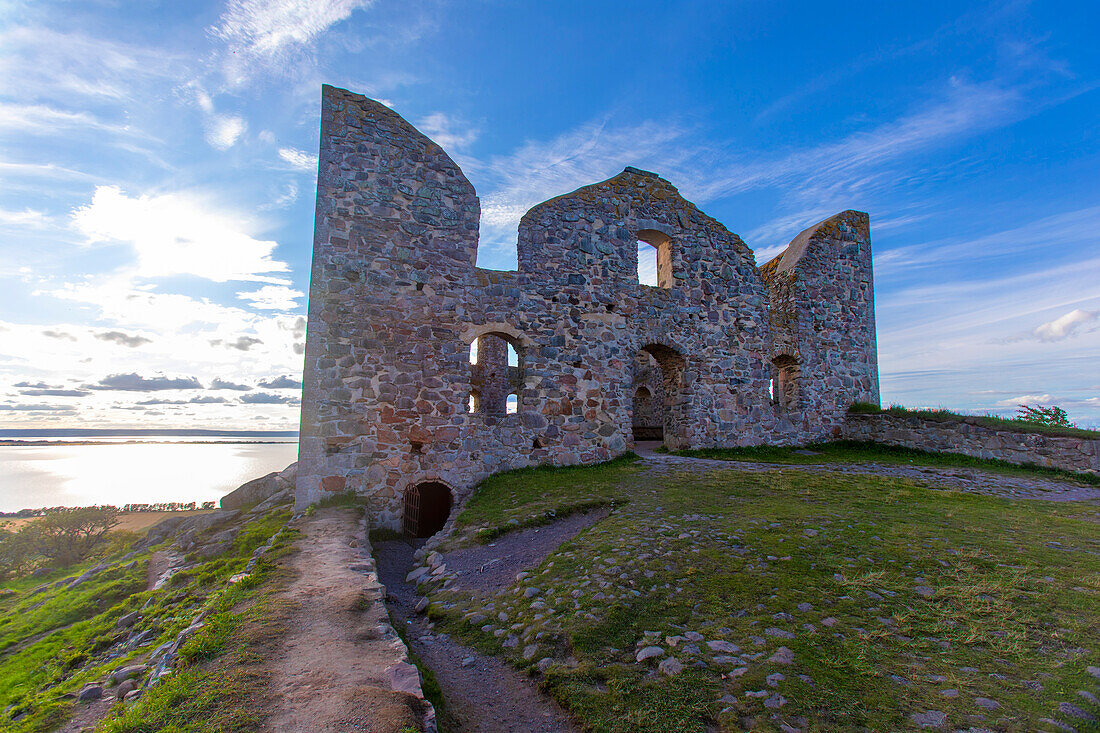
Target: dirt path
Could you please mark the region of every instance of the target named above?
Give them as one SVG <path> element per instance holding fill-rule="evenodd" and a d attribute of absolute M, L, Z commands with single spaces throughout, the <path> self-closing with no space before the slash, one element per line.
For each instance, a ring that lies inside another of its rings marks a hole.
<path fill-rule="evenodd" d="M 872 475 L 903 478 L 919 481 L 933 488 L 941 488 L 1015 499 L 1035 499 L 1053 501 L 1087 501 L 1100 500 L 1100 488 L 1087 486 L 1069 481 L 1008 475 L 968 468 L 943 468 L 917 465 L 909 466 L 871 462 L 804 464 L 781 464 L 723 460 L 676 456 L 654 452 L 654 448 L 661 444 L 655 443 L 638 443 L 636 451 L 656 473 L 664 473 L 678 470 L 719 469 L 758 473 L 773 471 L 804 471 L 814 473 L 838 473 L 852 475 Z"/>
<path fill-rule="evenodd" d="M 568 516 L 545 526 L 509 533 L 488 544 L 464 548 L 444 554 L 444 560 L 449 570 L 455 573 L 459 585 L 464 589 L 486 596 L 491 595 L 515 582 L 517 573 L 536 567 L 562 544 L 610 514 L 608 508 Z"/>
<path fill-rule="evenodd" d="M 565 733 L 577 730 L 563 709 L 539 691 L 532 680 L 501 660 L 461 645 L 445 634 L 438 634 L 424 616 L 415 613 L 414 607 L 420 599 L 414 587 L 403 580 L 412 566 L 415 547 L 403 541 L 388 541 L 375 546 L 380 578 L 387 588 L 391 618 L 409 641 L 413 651 L 433 672 L 445 698 L 447 715 L 441 722 L 449 723 L 447 733 Z M 521 564 L 510 558 L 505 567 L 498 563 L 490 564 L 491 576 L 478 572 L 478 568 L 503 553 L 501 546 L 477 548 L 481 556 L 466 551 L 467 578 L 496 583 L 507 573 L 513 581 L 515 572 L 536 565 L 561 543 L 598 519 L 594 514 L 577 516 L 566 531 L 555 530 L 553 525 L 538 529 L 540 549 L 538 553 L 528 554 Z M 533 529 L 511 535 L 518 541 L 537 536 Z M 460 552 L 446 556 L 449 568 Z"/>
<path fill-rule="evenodd" d="M 382 588 L 362 573 L 371 565 L 370 558 L 361 558 L 357 548 L 362 530 L 359 520 L 348 509 L 323 509 L 302 521 L 298 550 L 289 563 L 296 577 L 278 598 L 291 608 L 291 629 L 272 665 L 271 695 L 276 707 L 267 720 L 267 730 L 280 733 L 367 731 L 374 733 L 396 733 L 408 726 L 418 727 L 423 703 L 407 692 L 409 667 L 395 666 L 395 643 L 385 635 L 389 628 L 383 603 L 366 603 L 380 598 Z"/>

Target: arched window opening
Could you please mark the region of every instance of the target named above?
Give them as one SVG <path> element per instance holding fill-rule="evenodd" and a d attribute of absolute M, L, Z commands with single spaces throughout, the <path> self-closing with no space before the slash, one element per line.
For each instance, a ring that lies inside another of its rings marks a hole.
<path fill-rule="evenodd" d="M 773 376 L 770 389 L 772 402 L 778 412 L 798 411 L 800 403 L 800 365 L 795 357 L 788 355 L 780 355 L 773 360 Z"/>
<path fill-rule="evenodd" d="M 418 538 L 430 537 L 443 529 L 449 516 L 453 502 L 450 490 L 446 485 L 438 482 L 424 482 L 405 491 L 403 528 L 406 536 Z"/>
<path fill-rule="evenodd" d="M 668 289 L 672 287 L 674 281 L 671 254 L 671 238 L 658 230 L 641 230 L 636 233 L 637 245 L 637 277 L 639 284 Z"/>
<path fill-rule="evenodd" d="M 480 336 L 472 343 L 470 354 L 472 391 L 469 406 L 470 412 L 494 416 L 502 416 L 516 412 L 518 408 L 518 397 L 524 381 L 524 361 L 522 348 L 511 336 L 495 332 Z"/>

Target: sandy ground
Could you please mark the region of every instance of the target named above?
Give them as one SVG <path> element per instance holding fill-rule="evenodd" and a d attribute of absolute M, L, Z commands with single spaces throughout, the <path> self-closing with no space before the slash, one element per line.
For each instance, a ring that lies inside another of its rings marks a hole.
<path fill-rule="evenodd" d="M 421 702 L 410 694 L 392 691 L 389 670 L 395 657 L 392 642 L 380 638 L 379 625 L 387 622 L 383 603 L 360 604 L 365 599 L 380 599 L 382 588 L 352 567 L 364 563 L 357 550 L 349 544 L 360 535 L 359 520 L 349 510 L 336 508 L 319 511 L 301 524 L 302 536 L 296 544 L 299 550 L 290 561 L 295 578 L 277 597 L 291 608 L 291 629 L 271 661 L 272 678 L 270 691 L 276 707 L 267 720 L 267 730 L 282 733 L 365 731 L 371 733 L 397 733 L 407 726 L 417 726 Z"/>
<path fill-rule="evenodd" d="M 164 512 L 132 512 L 119 514 L 120 523 L 114 529 L 121 530 L 139 532 L 145 531 L 163 519 L 171 516 L 188 517 L 209 513 L 211 510 L 196 510 L 194 511 Z M 0 525 L 11 530 L 16 530 L 23 525 L 37 520 L 39 518 L 0 518 Z"/>

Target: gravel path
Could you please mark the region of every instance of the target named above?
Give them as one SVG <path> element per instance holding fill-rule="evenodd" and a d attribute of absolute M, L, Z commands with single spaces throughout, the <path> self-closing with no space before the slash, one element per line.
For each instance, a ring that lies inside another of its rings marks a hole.
<path fill-rule="evenodd" d="M 380 579 L 387 589 L 390 615 L 394 626 L 402 630 L 413 652 L 432 670 L 441 689 L 446 703 L 446 716 L 439 716 L 449 733 L 565 733 L 577 730 L 561 707 L 538 691 L 532 680 L 501 660 L 461 645 L 446 634 L 437 633 L 427 618 L 414 612 L 414 607 L 420 599 L 414 587 L 403 580 L 413 564 L 414 546 L 401 540 L 377 543 L 374 548 Z M 496 547 L 474 548 L 486 552 L 482 559 L 471 553 L 464 557 L 470 568 L 468 577 L 487 582 L 486 578 L 496 578 L 503 570 L 494 569 L 490 574 L 475 572 L 477 568 L 502 549 L 498 542 Z M 513 537 L 539 537 L 539 542 L 546 548 L 535 564 L 556 547 L 542 540 L 555 535 L 550 527 L 513 533 Z M 514 581 L 514 563 L 510 561 L 508 567 Z M 580 526 L 569 537 L 580 531 Z"/>
<path fill-rule="evenodd" d="M 652 445 L 638 445 L 636 451 L 656 473 L 665 473 L 702 468 L 732 470 L 749 472 L 800 471 L 815 473 L 837 473 L 851 475 L 871 475 L 904 478 L 918 481 L 932 488 L 943 488 L 1006 498 L 1058 501 L 1087 501 L 1100 500 L 1100 488 L 1052 479 L 1014 476 L 966 468 L 944 468 L 924 466 L 907 466 L 869 462 L 865 463 L 835 463 L 795 465 L 707 459 L 655 453 Z"/>

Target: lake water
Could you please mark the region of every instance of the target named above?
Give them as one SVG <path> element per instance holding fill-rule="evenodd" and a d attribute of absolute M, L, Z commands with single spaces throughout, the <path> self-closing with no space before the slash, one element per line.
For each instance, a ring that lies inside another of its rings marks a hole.
<path fill-rule="evenodd" d="M 95 504 L 110 504 L 206 501 L 217 500 L 246 481 L 284 468 L 297 459 L 298 444 L 295 440 L 267 443 L 214 442 L 192 443 L 180 442 L 191 438 L 145 436 L 135 443 L 133 438 L 97 437 L 94 444 L 0 446 L 0 511 L 7 512 L 47 506 L 83 506 Z"/>

